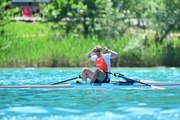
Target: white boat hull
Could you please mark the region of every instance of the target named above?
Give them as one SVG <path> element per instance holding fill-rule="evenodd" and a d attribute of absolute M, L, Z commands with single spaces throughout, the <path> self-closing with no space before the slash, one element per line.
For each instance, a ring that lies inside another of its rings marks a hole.
<path fill-rule="evenodd" d="M 0 89 L 7 88 L 5 89 L 10 88 L 30 88 L 28 89 L 35 88 L 60 88 L 65 89 L 63 88 L 67 89 L 65 88 L 69 89 L 70 88 L 87 89 L 92 89 L 105 88 L 109 89 L 114 88 L 150 88 L 152 87 L 148 86 L 138 83 L 136 83 L 133 85 L 128 84 L 124 85 L 116 83 L 110 83 L 94 84 L 91 85 L 87 84 L 79 84 L 73 83 L 71 84 L 67 84 L 51 85 L 26 85 L 10 86 L 0 86 Z M 148 84 L 161 87 L 166 88 L 180 88 L 180 83 L 148 83 Z"/>

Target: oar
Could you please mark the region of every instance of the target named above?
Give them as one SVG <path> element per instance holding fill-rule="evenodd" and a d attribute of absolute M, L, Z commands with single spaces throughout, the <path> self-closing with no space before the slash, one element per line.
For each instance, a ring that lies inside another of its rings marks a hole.
<path fill-rule="evenodd" d="M 123 74 L 119 73 L 116 73 L 106 72 L 113 75 L 116 77 L 120 77 L 127 81 L 128 82 L 135 82 L 140 83 L 144 85 L 149 86 L 152 88 L 157 89 L 161 89 L 161 90 L 165 89 L 165 88 L 153 85 L 149 84 L 136 80 L 129 78 L 125 77 Z"/>
<path fill-rule="evenodd" d="M 73 80 L 80 78 L 81 78 L 81 75 L 79 75 L 76 77 L 65 80 L 52 84 L 53 85 L 59 84 L 62 83 Z"/>
<path fill-rule="evenodd" d="M 141 82 L 146 82 L 157 83 L 157 81 L 151 80 L 138 80 Z M 119 80 L 111 80 L 111 82 L 119 82 Z"/>

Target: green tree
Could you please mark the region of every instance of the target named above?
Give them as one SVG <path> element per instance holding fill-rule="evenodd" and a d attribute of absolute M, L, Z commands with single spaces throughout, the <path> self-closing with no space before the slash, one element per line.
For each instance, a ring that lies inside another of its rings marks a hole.
<path fill-rule="evenodd" d="M 96 9 L 98 9 L 96 2 L 99 4 L 100 3 L 102 3 L 101 0 L 65 0 L 67 1 L 61 0 L 55 0 L 48 4 L 43 12 L 48 19 L 50 21 L 54 23 L 53 28 L 62 28 L 64 29 L 66 34 L 67 34 L 71 31 L 72 32 L 79 33 L 80 31 L 85 35 L 83 36 L 87 36 L 91 30 L 94 26 L 94 22 L 95 16 L 99 16 L 97 15 L 102 13 Z M 97 5 L 99 6 L 101 5 Z"/>
<path fill-rule="evenodd" d="M 14 14 L 18 12 L 18 9 L 16 8 L 14 9 L 10 8 L 6 10 L 4 10 L 4 7 L 7 6 L 11 6 L 11 1 L 7 0 L 9 1 L 5 0 L 1 0 L 0 5 L 0 34 L 1 36 L 5 33 L 4 26 L 10 22 L 12 22 L 10 21 L 14 19 L 13 18 Z"/>
<path fill-rule="evenodd" d="M 54 0 L 42 9 L 43 13 L 49 21 L 54 23 L 51 29 L 57 29 L 62 31 L 61 34 L 65 34 L 72 33 L 76 35 L 80 33 L 84 34 L 85 37 L 90 34 L 94 34 L 99 37 L 108 39 L 110 38 L 117 38 L 121 37 L 126 34 L 128 29 L 134 27 L 131 24 L 131 20 L 137 22 L 136 26 L 141 29 L 145 31 L 148 29 L 152 29 L 155 31 L 161 31 L 160 42 L 162 43 L 163 40 L 170 31 L 179 29 L 179 15 L 180 11 L 179 6 L 179 0 L 150 0 L 152 1 L 147 0 L 141 1 L 143 0 L 120 0 L 122 1 L 116 0 Z"/>
<path fill-rule="evenodd" d="M 156 12 L 154 13 L 156 22 L 157 28 L 159 31 L 159 33 L 161 33 L 160 37 L 159 42 L 162 43 L 166 36 L 171 32 L 175 30 L 179 30 L 180 26 L 180 21 L 179 23 L 180 17 L 180 10 L 179 5 L 180 7 L 180 1 L 178 0 L 159 0 L 160 5 L 156 7 Z"/>

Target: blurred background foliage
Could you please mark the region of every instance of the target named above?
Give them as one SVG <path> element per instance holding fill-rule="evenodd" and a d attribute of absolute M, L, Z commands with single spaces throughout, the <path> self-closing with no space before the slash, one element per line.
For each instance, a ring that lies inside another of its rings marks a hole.
<path fill-rule="evenodd" d="M 47 4 L 40 3 L 40 9 L 45 21 L 33 22 L 28 22 L 12 21 L 14 16 L 21 15 L 19 8 L 14 8 L 4 11 L 2 7 L 11 3 L 11 1 L 1 0 L 0 5 L 0 67 L 23 67 L 32 66 L 36 67 L 43 66 L 54 67 L 58 66 L 69 67 L 93 66 L 94 64 L 86 59 L 85 55 L 97 44 L 107 47 L 118 52 L 119 53 L 118 58 L 113 60 L 112 65 L 117 67 L 122 66 L 180 66 L 180 54 L 178 54 L 180 51 L 179 30 L 180 32 L 180 8 L 179 10 L 180 0 L 110 0 L 53 0 Z"/>
<path fill-rule="evenodd" d="M 111 38 L 116 39 L 123 36 L 128 33 L 131 28 L 141 28 L 145 35 L 151 29 L 155 31 L 159 34 L 159 42 L 162 43 L 166 36 L 171 32 L 175 31 L 179 31 L 180 25 L 180 14 L 179 16 L 180 10 L 179 8 L 180 4 L 180 0 L 150 0 L 152 1 L 146 0 L 88 0 L 54 0 L 49 4 L 42 4 L 43 11 L 42 11 L 45 16 L 48 20 L 53 22 L 52 29 L 58 29 L 63 30 L 63 32 L 67 34 L 70 33 L 74 33 L 72 34 L 77 35 L 82 32 L 85 37 L 91 34 L 98 36 L 100 38 L 107 39 Z M 134 30 L 130 32 L 135 32 Z"/>

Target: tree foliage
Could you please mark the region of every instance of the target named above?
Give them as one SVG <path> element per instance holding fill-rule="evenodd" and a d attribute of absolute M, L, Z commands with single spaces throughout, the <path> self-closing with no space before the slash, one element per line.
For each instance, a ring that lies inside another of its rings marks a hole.
<path fill-rule="evenodd" d="M 1 0 L 0 5 L 0 35 L 3 35 L 5 31 L 4 30 L 4 26 L 10 22 L 13 18 L 11 18 L 15 15 L 14 14 L 18 12 L 18 9 L 17 8 L 13 9 L 9 7 L 9 9 L 4 10 L 4 7 L 7 6 L 11 6 L 11 1 L 7 0 Z"/>
<path fill-rule="evenodd" d="M 178 0 L 166 0 L 165 2 L 164 0 L 165 7 L 166 7 L 164 15 L 163 13 L 164 22 L 162 22 L 162 26 L 160 26 L 161 30 L 162 32 L 163 30 L 163 33 L 161 37 L 160 42 L 162 43 L 163 40 L 169 32 L 175 29 L 176 30 L 180 29 L 180 21 L 179 23 L 180 17 L 180 1 Z"/>
<path fill-rule="evenodd" d="M 43 14 L 45 15 L 48 20 L 54 23 L 52 27 L 53 29 L 57 29 L 63 31 L 67 34 L 71 32 L 77 35 L 81 32 L 85 36 L 92 34 L 96 35 L 99 37 L 107 39 L 112 38 L 117 38 L 121 37 L 133 26 L 139 27 L 144 30 L 144 32 L 148 29 L 152 29 L 160 33 L 161 33 L 159 41 L 162 43 L 163 39 L 165 38 L 167 34 L 174 30 L 179 30 L 179 17 L 180 10 L 179 8 L 180 4 L 180 0 L 150 0 L 152 1 L 146 0 L 90 0 L 54 0 L 49 4 L 44 6 Z"/>

